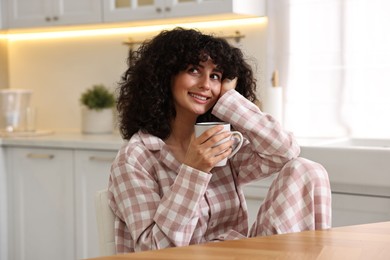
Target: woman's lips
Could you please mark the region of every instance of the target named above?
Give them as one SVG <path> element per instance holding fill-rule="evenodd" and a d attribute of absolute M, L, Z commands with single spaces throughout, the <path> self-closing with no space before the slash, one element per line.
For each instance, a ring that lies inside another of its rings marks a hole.
<path fill-rule="evenodd" d="M 199 101 L 203 102 L 201 103 L 208 101 L 206 100 L 210 99 L 209 97 L 193 93 L 190 93 L 188 94 L 196 100 Z"/>

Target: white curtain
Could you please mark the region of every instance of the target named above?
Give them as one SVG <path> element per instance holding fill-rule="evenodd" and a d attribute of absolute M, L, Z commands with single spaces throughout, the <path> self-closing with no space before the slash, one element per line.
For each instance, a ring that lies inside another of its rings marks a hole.
<path fill-rule="evenodd" d="M 295 133 L 299 137 L 332 137 L 347 136 L 376 138 L 381 137 L 390 137 L 390 1 L 386 0 L 268 0 L 269 36 L 270 55 L 268 63 L 271 72 L 275 69 L 279 70 L 281 84 L 283 88 L 284 127 Z"/>

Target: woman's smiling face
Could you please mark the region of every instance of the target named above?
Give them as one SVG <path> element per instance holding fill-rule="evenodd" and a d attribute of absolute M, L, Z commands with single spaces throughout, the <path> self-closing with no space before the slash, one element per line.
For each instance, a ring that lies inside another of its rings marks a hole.
<path fill-rule="evenodd" d="M 210 58 L 207 61 L 198 63 L 200 65 L 190 65 L 184 70 L 178 73 L 174 78 L 172 84 L 172 92 L 177 115 L 184 113 L 185 114 L 189 113 L 194 115 L 196 117 L 207 112 L 217 101 L 220 95 L 222 78 L 222 73 L 212 61 Z"/>

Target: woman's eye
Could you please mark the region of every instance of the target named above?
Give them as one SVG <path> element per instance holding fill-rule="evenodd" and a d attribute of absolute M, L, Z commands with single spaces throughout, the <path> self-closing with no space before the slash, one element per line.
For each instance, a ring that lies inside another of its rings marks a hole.
<path fill-rule="evenodd" d="M 193 73 L 198 73 L 199 72 L 198 68 L 194 67 L 190 67 L 188 70 L 188 72 Z"/>
<path fill-rule="evenodd" d="M 222 77 L 218 74 L 212 74 L 210 77 L 215 80 L 220 80 L 221 78 Z"/>

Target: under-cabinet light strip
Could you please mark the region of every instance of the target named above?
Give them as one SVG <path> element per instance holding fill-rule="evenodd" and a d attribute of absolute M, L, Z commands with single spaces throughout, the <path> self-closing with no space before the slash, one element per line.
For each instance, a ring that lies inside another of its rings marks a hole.
<path fill-rule="evenodd" d="M 179 26 L 187 28 L 196 28 L 203 29 L 229 26 L 230 27 L 234 26 L 240 28 L 239 26 L 259 24 L 266 22 L 266 17 L 261 17 L 259 18 L 250 18 L 230 20 L 226 20 L 207 22 L 180 23 L 176 24 L 152 25 L 144 26 L 113 28 L 96 29 L 78 30 L 63 31 L 41 32 L 11 33 L 0 34 L 0 39 L 6 39 L 10 41 L 30 40 L 45 39 L 55 39 L 62 38 L 81 37 L 99 36 L 110 35 L 115 35 L 137 33 L 145 33 L 159 31 L 166 29 L 171 29 Z"/>

